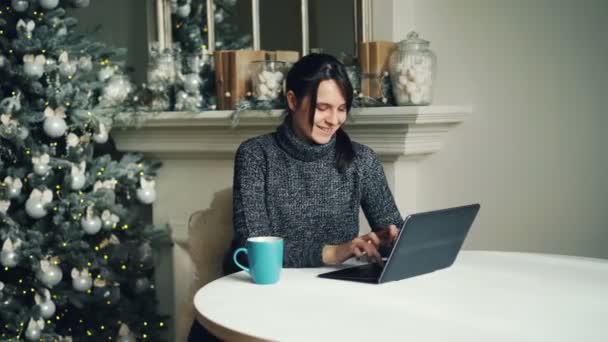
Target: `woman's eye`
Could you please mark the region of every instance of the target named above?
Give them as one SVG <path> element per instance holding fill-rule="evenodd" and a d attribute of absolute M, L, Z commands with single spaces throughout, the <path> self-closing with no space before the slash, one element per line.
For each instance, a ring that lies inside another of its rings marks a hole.
<path fill-rule="evenodd" d="M 324 106 L 321 105 L 317 106 L 317 109 L 320 111 L 324 111 L 328 109 L 328 106 Z"/>

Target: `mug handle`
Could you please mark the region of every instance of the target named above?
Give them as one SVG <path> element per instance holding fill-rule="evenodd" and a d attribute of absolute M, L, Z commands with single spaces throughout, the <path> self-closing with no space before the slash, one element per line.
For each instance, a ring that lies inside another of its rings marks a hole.
<path fill-rule="evenodd" d="M 248 254 L 246 248 L 239 248 L 234 252 L 233 256 L 233 260 L 238 267 L 245 271 L 250 272 L 250 269 L 244 266 L 237 261 L 237 255 L 241 252 L 245 252 L 243 253 Z"/>

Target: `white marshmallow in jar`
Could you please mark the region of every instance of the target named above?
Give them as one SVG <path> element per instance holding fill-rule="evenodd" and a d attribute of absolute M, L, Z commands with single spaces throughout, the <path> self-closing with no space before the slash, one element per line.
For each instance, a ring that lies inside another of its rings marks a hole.
<path fill-rule="evenodd" d="M 271 101 L 275 100 L 281 96 L 283 92 L 283 85 L 288 67 L 286 62 L 280 61 L 257 61 L 252 63 L 252 73 L 251 77 L 253 90 L 253 94 L 257 100 L 264 101 Z"/>
<path fill-rule="evenodd" d="M 407 38 L 399 43 L 399 47 L 391 54 L 390 58 L 389 67 L 394 96 L 397 104 L 401 106 L 414 105 L 427 105 L 431 104 L 433 97 L 433 82 L 436 76 L 436 56 L 429 48 L 430 43 L 420 38 L 417 33 L 412 31 L 407 36 Z"/>

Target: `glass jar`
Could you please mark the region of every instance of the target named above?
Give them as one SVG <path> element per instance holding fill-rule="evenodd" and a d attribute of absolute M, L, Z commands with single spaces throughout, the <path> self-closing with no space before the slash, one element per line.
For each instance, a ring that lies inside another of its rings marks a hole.
<path fill-rule="evenodd" d="M 400 42 L 398 48 L 391 54 L 389 62 L 389 70 L 395 99 L 398 105 L 402 106 L 413 105 L 428 105 L 432 102 L 433 92 L 433 85 L 436 74 L 436 56 L 429 48 L 430 42 L 420 38 L 416 32 L 412 31 L 407 35 L 407 39 Z"/>
<path fill-rule="evenodd" d="M 259 101 L 272 101 L 276 100 L 283 95 L 283 85 L 288 69 L 288 63 L 281 61 L 257 61 L 252 63 L 252 72 L 251 76 L 253 93 L 252 95 Z"/>

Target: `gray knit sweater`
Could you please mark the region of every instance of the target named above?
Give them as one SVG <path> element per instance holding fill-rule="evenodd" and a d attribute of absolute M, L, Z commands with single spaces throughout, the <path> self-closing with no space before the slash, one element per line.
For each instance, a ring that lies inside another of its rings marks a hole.
<path fill-rule="evenodd" d="M 307 143 L 296 136 L 291 126 L 291 119 L 289 115 L 275 132 L 249 139 L 241 144 L 235 155 L 233 199 L 234 208 L 233 217 L 235 236 L 233 248 L 243 246 L 248 237 L 261 236 L 278 236 L 284 238 L 284 267 L 311 267 L 322 266 L 322 246 L 343 243 L 357 237 L 359 230 L 359 205 L 362 209 L 373 231 L 392 223 L 401 228 L 403 220 L 396 206 L 379 159 L 372 149 L 364 145 L 353 142 L 355 157 L 352 165 L 343 173 L 339 173 L 335 161 L 336 136 L 328 143 L 323 145 Z"/>

